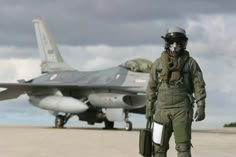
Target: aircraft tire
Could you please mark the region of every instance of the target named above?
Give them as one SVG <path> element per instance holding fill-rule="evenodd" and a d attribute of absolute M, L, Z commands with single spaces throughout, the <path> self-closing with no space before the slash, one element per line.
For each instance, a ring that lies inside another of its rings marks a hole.
<path fill-rule="evenodd" d="M 127 121 L 125 127 L 126 132 L 127 131 L 131 131 L 132 129 L 132 122 L 131 121 Z"/>
<path fill-rule="evenodd" d="M 64 126 L 64 116 L 60 115 L 57 115 L 55 119 L 55 127 L 58 128 L 63 128 Z"/>

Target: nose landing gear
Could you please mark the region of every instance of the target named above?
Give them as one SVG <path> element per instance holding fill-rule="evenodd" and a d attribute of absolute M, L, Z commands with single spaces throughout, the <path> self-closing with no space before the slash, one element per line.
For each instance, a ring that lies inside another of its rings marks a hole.
<path fill-rule="evenodd" d="M 132 122 L 130 121 L 126 121 L 125 128 L 126 131 L 131 131 L 132 129 Z"/>
<path fill-rule="evenodd" d="M 131 131 L 132 129 L 132 123 L 133 122 L 129 121 L 128 117 L 129 119 L 128 113 L 129 112 L 125 111 L 125 124 L 126 122 L 125 127 L 126 132 L 127 131 Z"/>

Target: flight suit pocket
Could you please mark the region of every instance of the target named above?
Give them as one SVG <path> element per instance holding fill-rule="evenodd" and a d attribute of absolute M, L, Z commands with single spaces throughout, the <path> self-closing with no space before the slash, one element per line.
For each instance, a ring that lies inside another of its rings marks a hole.
<path fill-rule="evenodd" d="M 189 123 L 181 123 L 183 124 L 179 124 L 175 126 L 174 127 L 174 131 L 175 139 L 176 143 L 181 143 L 189 141 L 191 141 L 191 124 Z"/>
<path fill-rule="evenodd" d="M 191 128 L 193 116 L 192 112 L 194 112 L 191 110 L 187 110 L 183 111 L 180 111 L 176 116 L 173 122 L 173 126 L 175 138 L 176 143 L 181 143 L 191 141 Z"/>

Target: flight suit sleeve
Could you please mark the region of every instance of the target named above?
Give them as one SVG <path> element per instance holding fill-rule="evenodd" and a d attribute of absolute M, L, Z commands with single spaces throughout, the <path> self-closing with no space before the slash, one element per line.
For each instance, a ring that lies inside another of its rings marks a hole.
<path fill-rule="evenodd" d="M 198 64 L 195 60 L 191 58 L 190 65 L 191 77 L 193 89 L 193 91 L 196 101 L 198 107 L 200 106 L 205 107 L 206 92 L 205 87 L 205 81 L 204 81 L 202 72 Z"/>
<path fill-rule="evenodd" d="M 151 69 L 149 81 L 147 86 L 146 95 L 147 102 L 146 105 L 146 112 L 151 111 L 153 110 L 153 106 L 155 102 L 157 99 L 157 92 L 158 82 L 158 78 L 157 69 L 158 61 L 156 61 L 152 64 L 152 68 Z"/>

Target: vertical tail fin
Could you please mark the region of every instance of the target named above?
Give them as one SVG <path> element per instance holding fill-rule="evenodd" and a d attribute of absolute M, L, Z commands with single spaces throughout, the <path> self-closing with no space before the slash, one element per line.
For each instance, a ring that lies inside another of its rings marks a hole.
<path fill-rule="evenodd" d="M 41 19 L 34 19 L 33 21 L 36 34 L 36 36 L 38 47 L 41 57 L 41 72 L 43 73 L 61 71 L 68 71 L 73 70 L 70 66 L 65 63 L 59 51 L 55 41 L 52 36 L 48 29 L 46 22 Z"/>

